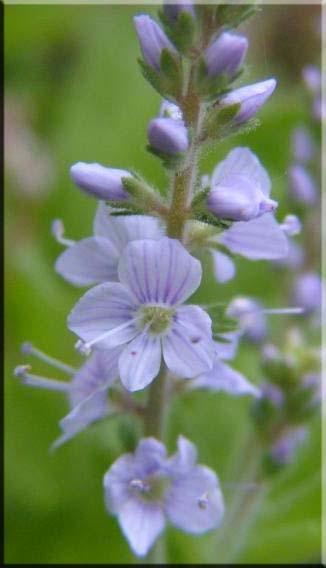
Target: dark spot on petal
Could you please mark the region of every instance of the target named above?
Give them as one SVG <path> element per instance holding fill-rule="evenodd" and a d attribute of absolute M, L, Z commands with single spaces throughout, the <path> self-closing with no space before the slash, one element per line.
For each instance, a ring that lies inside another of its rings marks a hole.
<path fill-rule="evenodd" d="M 131 351 L 131 353 L 130 354 L 134 356 L 137 355 L 137 351 Z"/>
<path fill-rule="evenodd" d="M 195 344 L 201 341 L 201 337 L 199 336 L 194 337 L 190 338 L 191 342 L 191 343 Z"/>

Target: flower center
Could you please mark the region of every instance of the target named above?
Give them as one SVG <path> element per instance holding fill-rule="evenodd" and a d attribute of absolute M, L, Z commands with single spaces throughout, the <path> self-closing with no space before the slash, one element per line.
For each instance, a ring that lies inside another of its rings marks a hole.
<path fill-rule="evenodd" d="M 164 493 L 167 487 L 168 482 L 167 478 L 160 475 L 155 474 L 142 479 L 132 479 L 129 483 L 130 488 L 132 492 L 139 495 L 143 500 L 148 501 L 156 501 L 160 500 Z"/>
<path fill-rule="evenodd" d="M 169 308 L 164 306 L 158 305 L 148 305 L 142 307 L 139 312 L 140 318 L 140 324 L 141 329 L 148 328 L 149 333 L 154 335 L 158 335 L 162 334 L 168 330 L 170 326 L 175 310 L 174 308 Z"/>

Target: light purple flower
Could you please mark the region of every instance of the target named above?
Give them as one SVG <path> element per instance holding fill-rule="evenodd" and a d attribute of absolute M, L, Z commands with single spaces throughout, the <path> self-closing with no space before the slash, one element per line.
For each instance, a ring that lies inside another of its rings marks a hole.
<path fill-rule="evenodd" d="M 303 127 L 297 127 L 292 133 L 292 154 L 295 160 L 304 164 L 308 162 L 313 158 L 315 151 L 315 146 L 311 137 L 307 129 Z"/>
<path fill-rule="evenodd" d="M 305 257 L 305 253 L 303 247 L 297 243 L 292 240 L 294 239 L 288 239 L 288 251 L 286 256 L 276 259 L 272 261 L 274 265 L 282 267 L 286 267 L 296 269 L 300 269 L 303 265 Z"/>
<path fill-rule="evenodd" d="M 304 309 L 308 313 L 319 310 L 321 305 L 322 297 L 322 282 L 320 276 L 315 272 L 307 272 L 298 276 L 294 285 L 294 292 L 293 292 L 295 303 Z"/>
<path fill-rule="evenodd" d="M 183 115 L 181 109 L 175 104 L 167 100 L 163 100 L 163 102 L 161 103 L 159 116 L 163 118 L 171 118 L 175 120 L 183 120 Z"/>
<path fill-rule="evenodd" d="M 175 0 L 175 3 L 171 4 L 171 3 L 164 2 L 163 6 L 163 10 L 166 17 L 173 23 L 177 21 L 180 13 L 185 12 L 189 13 L 195 19 L 195 11 L 193 3 L 189 2 Z"/>
<path fill-rule="evenodd" d="M 250 298 L 242 297 L 234 298 L 229 305 L 226 314 L 238 320 L 239 325 L 243 335 L 253 342 L 258 343 L 265 339 L 267 332 L 267 328 L 266 319 L 263 308 L 259 302 Z"/>
<path fill-rule="evenodd" d="M 189 145 L 188 132 L 182 120 L 178 120 L 171 118 L 158 117 L 150 121 L 148 128 L 148 136 L 150 144 L 153 148 L 161 152 L 171 155 L 184 152 L 187 150 Z"/>
<path fill-rule="evenodd" d="M 207 203 L 209 210 L 222 219 L 228 219 L 236 221 L 248 221 L 275 210 L 277 206 L 277 202 L 269 198 L 271 187 L 270 179 L 265 169 L 259 161 L 256 155 L 251 152 L 248 148 L 239 147 L 234 149 L 227 155 L 226 159 L 218 164 L 213 173 L 211 181 L 211 190 L 208 196 Z"/>
<path fill-rule="evenodd" d="M 123 201 L 129 199 L 129 195 L 125 190 L 121 181 L 123 177 L 132 177 L 128 171 L 124 170 L 106 167 L 97 163 L 89 163 L 79 162 L 70 167 L 70 174 L 72 179 L 78 186 L 89 194 L 99 199 L 108 200 L 114 200 Z"/>
<path fill-rule="evenodd" d="M 227 31 L 221 34 L 218 38 L 213 41 L 205 51 L 203 55 L 208 75 L 211 76 L 216 76 L 220 74 L 226 74 L 230 79 L 236 74 L 243 62 L 248 48 L 248 41 L 246 37 L 238 34 L 231 33 Z"/>
<path fill-rule="evenodd" d="M 56 448 L 70 439 L 96 421 L 118 411 L 108 399 L 108 391 L 118 377 L 119 373 L 118 366 L 118 361 L 121 351 L 120 347 L 105 351 L 95 351 L 79 369 L 75 369 L 52 358 L 35 348 L 29 343 L 25 343 L 22 348 L 24 353 L 33 355 L 70 375 L 71 381 L 61 381 L 31 374 L 29 365 L 23 365 L 16 368 L 15 373 L 26 385 L 53 391 L 64 392 L 69 400 L 70 411 L 59 423 L 63 433 L 54 443 L 52 447 Z"/>
<path fill-rule="evenodd" d="M 278 386 L 271 383 L 265 383 L 261 385 L 261 393 L 262 399 L 266 399 L 271 402 L 274 407 L 279 409 L 283 406 L 284 400 L 284 396 L 283 392 Z"/>
<path fill-rule="evenodd" d="M 316 95 L 320 92 L 321 88 L 321 72 L 319 68 L 314 65 L 307 65 L 303 68 L 302 73 L 303 79 L 307 88 L 311 93 Z"/>
<path fill-rule="evenodd" d="M 162 29 L 152 18 L 147 15 L 134 16 L 134 22 L 144 59 L 153 69 L 159 72 L 160 70 L 160 61 L 162 50 L 167 49 L 174 54 L 177 55 L 177 51 Z"/>
<path fill-rule="evenodd" d="M 157 241 L 149 240 L 135 241 L 128 244 L 121 257 L 118 268 L 120 283 L 109 283 L 101 284 L 90 290 L 80 299 L 70 314 L 68 320 L 68 327 L 80 337 L 79 347 L 86 352 L 93 346 L 104 349 L 120 345 L 125 345 L 119 360 L 120 378 L 127 389 L 133 391 L 141 389 L 148 385 L 159 373 L 162 355 L 169 370 L 174 374 L 181 377 L 193 377 L 212 368 L 213 363 L 214 349 L 211 332 L 211 321 L 206 312 L 197 306 L 181 304 L 199 287 L 202 273 L 200 262 L 191 256 L 178 241 L 166 237 Z"/>
<path fill-rule="evenodd" d="M 305 167 L 300 164 L 296 164 L 291 166 L 289 170 L 289 175 L 290 191 L 293 197 L 300 202 L 304 204 L 311 205 L 315 203 L 317 198 L 317 190 L 315 181 Z"/>
<path fill-rule="evenodd" d="M 320 121 L 324 119 L 325 113 L 325 101 L 322 97 L 321 95 L 317 95 L 314 99 L 313 101 L 312 110 L 312 115 L 315 120 Z"/>
<path fill-rule="evenodd" d="M 302 224 L 297 216 L 292 214 L 288 214 L 284 219 L 282 224 L 280 226 L 283 230 L 288 236 L 294 236 L 300 233 L 302 228 Z"/>
<path fill-rule="evenodd" d="M 308 433 L 307 428 L 301 426 L 296 428 L 289 430 L 282 435 L 274 444 L 271 449 L 270 454 L 273 461 L 280 465 L 286 465 L 293 462 L 295 457 L 295 453 L 300 445 L 304 442 L 307 438 Z"/>
<path fill-rule="evenodd" d="M 233 120 L 235 124 L 240 124 L 247 121 L 253 117 L 265 103 L 275 89 L 277 83 L 275 79 L 273 78 L 257 83 L 242 87 L 232 91 L 221 98 L 220 103 L 221 106 L 229 106 L 235 104 L 241 104 L 240 108 Z"/>
<path fill-rule="evenodd" d="M 196 464 L 197 454 L 195 446 L 182 436 L 178 437 L 178 452 L 172 458 L 167 458 L 165 446 L 154 438 L 145 438 L 140 441 L 134 454 L 126 454 L 117 459 L 104 476 L 105 501 L 108 511 L 117 516 L 122 531 L 133 551 L 138 556 L 145 556 L 164 529 L 167 521 L 179 529 L 192 534 L 200 534 L 218 527 L 223 519 L 224 511 L 224 502 L 216 474 L 208 467 Z"/>
<path fill-rule="evenodd" d="M 69 245 L 65 251 L 59 256 L 55 264 L 55 269 L 64 279 L 77 286 L 87 286 L 107 281 L 118 281 L 118 264 L 122 253 L 126 245 L 131 241 L 148 238 L 153 239 L 162 237 L 162 230 L 157 219 L 147 216 L 139 216 L 135 215 L 114 217 L 110 214 L 112 210 L 104 202 L 100 202 L 96 214 L 93 227 L 94 233 L 93 237 L 83 239 L 77 242 L 64 240 L 59 236 L 58 241 Z"/>

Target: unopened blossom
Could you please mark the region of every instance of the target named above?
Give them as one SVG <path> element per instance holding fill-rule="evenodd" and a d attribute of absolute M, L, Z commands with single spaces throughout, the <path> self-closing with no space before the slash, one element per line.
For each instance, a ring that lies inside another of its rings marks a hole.
<path fill-rule="evenodd" d="M 278 204 L 275 200 L 270 199 L 271 185 L 270 179 L 266 171 L 255 154 L 248 148 L 238 147 L 230 151 L 225 160 L 218 164 L 213 173 L 211 180 L 211 190 L 207 199 L 207 205 L 209 210 L 222 219 L 228 219 L 236 221 L 248 221 L 275 210 Z"/>
<path fill-rule="evenodd" d="M 129 195 L 125 190 L 122 183 L 122 178 L 127 177 L 132 177 L 128 171 L 120 169 L 106 167 L 97 163 L 89 163 L 79 162 L 71 166 L 70 173 L 72 180 L 83 190 L 88 194 L 103 200 L 114 200 L 123 201 L 129 199 Z"/>
<path fill-rule="evenodd" d="M 166 365 L 173 374 L 182 377 L 193 377 L 212 368 L 214 353 L 210 319 L 206 312 L 196 305 L 182 305 L 200 285 L 202 270 L 200 262 L 191 256 L 178 241 L 165 237 L 159 240 L 142 240 L 129 243 L 122 254 L 118 267 L 119 283 L 107 283 L 101 284 L 90 290 L 80 299 L 68 317 L 68 327 L 83 340 L 77 344 L 81 350 L 87 352 L 93 347 L 104 349 L 125 345 L 119 359 L 120 378 L 127 389 L 133 391 L 141 389 L 148 385 L 158 374 L 161 366 L 162 354 Z"/>
<path fill-rule="evenodd" d="M 295 458 L 295 454 L 299 446 L 307 439 L 308 431 L 306 427 L 300 426 L 288 430 L 275 442 L 270 451 L 270 455 L 272 459 L 277 465 L 281 466 L 286 465 L 293 462 Z"/>
<path fill-rule="evenodd" d="M 160 107 L 160 117 L 165 118 L 172 118 L 176 120 L 183 120 L 183 115 L 181 110 L 180 107 L 173 103 L 167 100 L 163 100 Z"/>
<path fill-rule="evenodd" d="M 275 89 L 277 83 L 275 79 L 273 78 L 267 80 L 235 89 L 221 98 L 219 104 L 224 107 L 236 104 L 240 104 L 240 108 L 233 120 L 235 124 L 240 124 L 245 122 L 252 118 L 261 108 L 272 94 Z"/>
<path fill-rule="evenodd" d="M 236 396 L 250 395 L 256 397 L 260 397 L 261 393 L 260 388 L 254 385 L 242 374 L 224 362 L 224 359 L 229 359 L 235 355 L 234 345 L 238 344 L 239 332 L 224 334 L 226 346 L 223 342 L 215 342 L 216 351 L 213 368 L 208 372 L 202 374 L 191 381 L 191 388 L 206 389 L 215 392 L 224 392 Z M 232 352 L 227 345 L 228 339 L 230 340 Z"/>
<path fill-rule="evenodd" d="M 67 441 L 96 421 L 112 414 L 117 410 L 108 398 L 108 391 L 118 377 L 118 359 L 121 351 L 120 347 L 109 350 L 94 352 L 80 368 L 76 369 L 48 356 L 34 347 L 29 343 L 24 343 L 22 349 L 26 355 L 31 354 L 64 372 L 70 376 L 70 381 L 57 380 L 32 374 L 29 365 L 22 365 L 16 368 L 15 374 L 26 385 L 53 391 L 62 392 L 67 396 L 70 408 L 70 412 L 59 422 L 63 434 L 52 444 L 55 448 Z"/>
<path fill-rule="evenodd" d="M 303 204 L 312 205 L 316 202 L 317 198 L 317 189 L 316 184 L 312 176 L 304 166 L 300 164 L 295 164 L 290 167 L 289 172 L 289 176 L 290 190 L 292 197 Z"/>
<path fill-rule="evenodd" d="M 146 238 L 154 239 L 162 237 L 162 230 L 157 219 L 144 215 L 140 216 L 134 215 L 116 217 L 111 215 L 111 209 L 101 201 L 98 206 L 93 226 L 94 236 L 76 242 L 65 239 L 57 232 L 57 223 L 54 227 L 54 231 L 59 241 L 63 244 L 68 244 L 67 248 L 58 258 L 55 264 L 55 269 L 64 279 L 77 286 L 87 286 L 107 281 L 118 281 L 118 264 L 122 253 L 126 245 L 131 241 Z"/>
<path fill-rule="evenodd" d="M 227 311 L 228 315 L 238 320 L 240 328 L 244 336 L 254 342 L 260 342 L 265 339 L 267 332 L 267 326 L 265 313 L 261 305 L 258 301 L 245 297 L 236 297 L 229 305 Z"/>
<path fill-rule="evenodd" d="M 309 271 L 298 276 L 295 282 L 293 294 L 296 304 L 304 309 L 306 313 L 309 313 L 320 309 L 322 298 L 322 282 L 320 276 L 317 272 Z"/>
<path fill-rule="evenodd" d="M 182 12 L 186 12 L 195 18 L 195 9 L 193 3 L 189 2 L 175 0 L 175 3 L 170 3 L 164 2 L 163 6 L 163 10 L 164 14 L 168 19 L 172 23 L 176 22 L 179 16 Z"/>
<path fill-rule="evenodd" d="M 216 76 L 222 74 L 226 74 L 230 80 L 235 75 L 243 63 L 248 47 L 248 41 L 246 37 L 242 35 L 233 33 L 227 31 L 224 32 L 208 46 L 203 55 L 206 68 L 209 76 Z"/>
<path fill-rule="evenodd" d="M 296 235 L 300 233 L 302 228 L 302 224 L 297 216 L 292 214 L 287 214 L 289 215 L 286 215 L 281 225 L 280 226 L 287 235 L 291 237 Z"/>
<path fill-rule="evenodd" d="M 292 142 L 291 140 L 292 148 L 292 154 L 294 159 L 300 163 L 305 164 L 310 161 L 313 157 L 315 152 L 315 147 L 311 136 L 306 128 L 302 127 L 297 127 L 292 133 Z"/>
<path fill-rule="evenodd" d="M 210 468 L 196 464 L 197 454 L 195 446 L 183 436 L 178 437 L 178 452 L 171 457 L 167 457 L 165 446 L 154 438 L 141 439 L 134 454 L 125 454 L 116 460 L 104 476 L 105 501 L 108 511 L 117 516 L 122 531 L 134 553 L 138 556 L 145 556 L 164 529 L 167 522 L 187 533 L 199 535 L 218 527 L 223 519 L 224 511 L 224 503 L 217 476 Z"/>
<path fill-rule="evenodd" d="M 321 89 L 321 71 L 317 66 L 313 65 L 306 65 L 302 71 L 302 76 L 305 84 L 307 88 L 311 93 L 315 95 L 319 93 Z"/>
<path fill-rule="evenodd" d="M 171 118 L 158 117 L 150 121 L 148 128 L 148 138 L 151 146 L 155 149 L 163 153 L 170 155 L 186 152 L 188 148 L 189 144 L 188 131 L 182 120 Z"/>
<path fill-rule="evenodd" d="M 177 51 L 169 39 L 159 25 L 148 15 L 140 15 L 134 17 L 134 22 L 141 49 L 146 63 L 152 67 L 156 71 L 160 72 L 160 60 L 163 49 L 166 49 L 177 56 Z"/>

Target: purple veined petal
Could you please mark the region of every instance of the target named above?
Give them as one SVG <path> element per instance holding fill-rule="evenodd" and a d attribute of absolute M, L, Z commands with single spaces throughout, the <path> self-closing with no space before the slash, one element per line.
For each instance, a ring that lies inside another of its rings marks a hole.
<path fill-rule="evenodd" d="M 134 338 L 139 332 L 133 319 L 137 306 L 126 288 L 119 283 L 105 283 L 97 286 L 85 293 L 77 303 L 68 316 L 68 328 L 79 336 L 84 342 L 93 343 L 99 348 L 108 349 L 127 342 Z M 106 337 L 104 336 L 110 331 L 112 333 Z"/>
<path fill-rule="evenodd" d="M 218 241 L 234 253 L 239 254 L 253 260 L 267 259 L 274 259 L 286 256 L 288 249 L 288 241 L 282 230 L 272 214 L 267 214 L 247 222 L 236 222 L 218 237 Z"/>
<path fill-rule="evenodd" d="M 194 534 L 201 534 L 207 531 L 218 527 L 222 521 L 224 513 L 224 503 L 223 498 L 216 475 L 212 470 L 204 466 L 198 465 L 191 469 L 187 475 L 181 475 L 175 479 L 165 495 L 164 507 L 167 517 L 173 525 L 187 532 Z"/>
<path fill-rule="evenodd" d="M 165 527 L 165 520 L 160 503 L 146 501 L 135 498 L 131 498 L 125 504 L 119 512 L 118 518 L 123 533 L 127 539 L 134 553 L 138 556 L 142 557 L 146 555 Z"/>
<path fill-rule="evenodd" d="M 218 392 L 221 391 L 236 396 L 251 395 L 258 398 L 261 394 L 260 389 L 251 383 L 240 373 L 228 365 L 216 358 L 214 365 L 212 370 L 196 378 L 192 382 L 192 388 L 200 388 Z"/>
<path fill-rule="evenodd" d="M 212 368 L 214 357 L 214 344 L 212 340 L 211 321 L 206 312 L 197 306 L 190 306 L 186 305 L 177 309 L 172 327 L 168 334 L 162 338 L 163 356 L 166 364 L 170 371 L 180 377 L 187 378 L 191 378 Z"/>
<path fill-rule="evenodd" d="M 221 252 L 214 249 L 209 249 L 213 259 L 214 274 L 217 282 L 222 283 L 228 282 L 230 280 L 235 276 L 236 269 L 235 264 L 231 258 L 226 254 Z"/>
<path fill-rule="evenodd" d="M 103 387 L 108 388 L 115 380 L 119 375 L 118 361 L 123 347 L 119 346 L 112 349 L 94 351 L 80 368 L 74 375 L 71 383 L 70 392 L 70 401 L 72 406 L 75 406 Z"/>
<path fill-rule="evenodd" d="M 119 363 L 120 377 L 122 382 L 126 389 L 133 392 L 145 388 L 159 373 L 161 362 L 161 343 L 159 338 L 152 337 L 145 332 L 141 333 L 126 346 L 120 356 Z"/>
<path fill-rule="evenodd" d="M 150 216 L 140 215 L 132 215 L 116 217 L 110 215 L 111 209 L 104 202 L 100 202 L 96 214 L 94 222 L 94 232 L 95 236 L 107 239 L 115 249 L 119 257 L 128 243 L 133 240 L 152 239 L 160 239 L 164 234 L 163 228 L 158 219 Z"/>
<path fill-rule="evenodd" d="M 131 290 L 136 299 L 142 303 L 161 303 L 173 306 L 183 302 L 198 288 L 201 280 L 202 270 L 200 262 L 189 254 L 183 246 L 176 240 L 165 237 L 157 241 L 151 240 L 136 241 L 128 244 L 120 260 L 118 271 L 120 281 Z"/>
<path fill-rule="evenodd" d="M 131 175 L 128 171 L 115 168 L 110 168 L 97 163 L 89 163 L 79 162 L 71 166 L 70 171 L 71 178 L 78 186 L 89 194 L 103 200 L 109 199 L 116 200 L 120 200 L 124 201 L 129 199 L 129 195 L 125 190 L 121 181 L 123 177 L 131 177 Z"/>
<path fill-rule="evenodd" d="M 197 450 L 195 445 L 186 438 L 184 436 L 180 435 L 177 443 L 178 447 L 178 451 L 168 460 L 166 467 L 168 472 L 170 476 L 178 476 L 186 473 L 193 468 L 196 462 L 197 458 Z"/>
<path fill-rule="evenodd" d="M 65 250 L 58 258 L 55 264 L 55 270 L 65 279 L 69 282 L 77 286 L 87 286 L 107 281 L 117 281 L 117 276 L 118 256 L 115 249 L 108 240 L 98 237 L 91 237 L 80 241 Z"/>
<path fill-rule="evenodd" d="M 60 422 L 60 426 L 64 433 L 52 444 L 52 449 L 56 449 L 60 446 L 85 429 L 92 423 L 113 413 L 113 409 L 109 405 L 107 398 L 107 387 L 102 387 L 83 400 L 72 409 Z"/>
<path fill-rule="evenodd" d="M 230 360 L 234 358 L 238 349 L 239 341 L 241 335 L 241 331 L 237 331 L 233 332 L 227 332 L 219 335 L 227 341 L 215 341 L 215 346 L 216 352 L 219 358 L 225 360 Z"/>
<path fill-rule="evenodd" d="M 216 166 L 212 174 L 211 185 L 213 187 L 222 183 L 231 175 L 238 175 L 248 179 L 250 182 L 255 184 L 267 198 L 270 194 L 271 188 L 271 181 L 267 172 L 260 162 L 257 156 L 247 147 L 237 147 L 230 151 L 226 158 Z"/>

